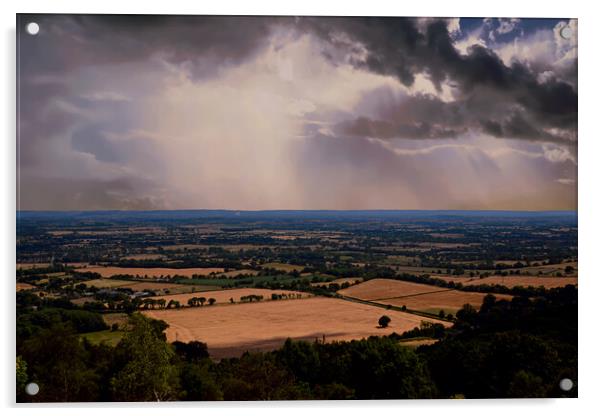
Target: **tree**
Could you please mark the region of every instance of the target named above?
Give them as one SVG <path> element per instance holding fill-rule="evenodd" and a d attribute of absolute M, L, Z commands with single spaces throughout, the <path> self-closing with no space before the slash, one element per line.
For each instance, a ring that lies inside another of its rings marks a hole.
<path fill-rule="evenodd" d="M 120 355 L 125 364 L 111 380 L 111 389 L 115 400 L 123 401 L 160 401 L 177 399 L 178 383 L 176 368 L 170 363 L 175 354 L 170 346 L 158 336 L 157 329 L 152 325 L 151 320 L 139 314 L 134 314 L 130 319 L 130 323 L 133 327 L 118 344 L 116 354 Z"/>
<path fill-rule="evenodd" d="M 200 297 L 199 300 L 199 301 L 202 307 L 204 304 L 204 303 L 208 300 L 204 297 Z"/>
<path fill-rule="evenodd" d="M 98 376 L 91 367 L 85 345 L 74 332 L 72 328 L 64 324 L 56 324 L 49 328 L 42 330 L 35 336 L 24 342 L 21 352 L 23 358 L 27 363 L 27 371 L 32 382 L 36 382 L 41 389 L 35 397 L 28 397 L 24 400 L 55 402 L 94 401 L 98 396 Z"/>
<path fill-rule="evenodd" d="M 21 356 L 17 356 L 16 361 L 16 391 L 18 397 L 23 395 L 26 384 L 28 379 L 27 370 L 27 364 L 25 360 Z"/>
<path fill-rule="evenodd" d="M 209 305 L 211 305 L 215 304 L 216 300 L 215 298 L 210 298 L 208 299 Z"/>
<path fill-rule="evenodd" d="M 207 344 L 197 341 L 192 341 L 185 343 L 178 341 L 176 341 L 171 344 L 174 346 L 176 353 L 190 362 L 197 361 L 208 358 L 209 356 Z"/>
<path fill-rule="evenodd" d="M 384 315 L 379 318 L 378 323 L 381 328 L 385 328 L 388 327 L 389 323 L 391 322 L 391 318 L 386 315 Z"/>

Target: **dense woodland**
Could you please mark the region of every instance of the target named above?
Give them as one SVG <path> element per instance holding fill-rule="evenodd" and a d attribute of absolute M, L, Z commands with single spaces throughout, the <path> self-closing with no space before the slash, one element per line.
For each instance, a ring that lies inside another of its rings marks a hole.
<path fill-rule="evenodd" d="M 17 325 L 17 389 L 19 401 L 105 401 L 349 399 L 536 397 L 576 397 L 577 388 L 567 393 L 558 389 L 561 378 L 577 379 L 577 289 L 573 286 L 546 291 L 536 298 L 514 297 L 512 301 L 497 300 L 488 295 L 479 311 L 467 305 L 457 313 L 453 327 L 448 330 L 426 326 L 405 336 L 437 333 L 438 343 L 413 349 L 399 343 L 404 334 L 347 342 L 319 343 L 287 341 L 281 349 L 266 353 L 247 353 L 240 357 L 217 362 L 209 358 L 206 345 L 201 342 L 167 344 L 163 331 L 166 326 L 164 322 L 146 318 L 136 313 L 132 315 L 128 331 L 117 346 L 94 345 L 78 337 L 78 333 L 97 330 L 105 325 L 100 315 L 51 300 L 39 300 L 35 309 L 29 296 L 20 298 Z M 29 380 L 41 385 L 38 396 L 25 396 L 23 386 Z"/>

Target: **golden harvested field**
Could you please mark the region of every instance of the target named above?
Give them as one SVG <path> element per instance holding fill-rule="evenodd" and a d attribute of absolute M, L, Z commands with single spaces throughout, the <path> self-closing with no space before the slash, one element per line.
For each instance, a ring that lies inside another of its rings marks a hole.
<path fill-rule="evenodd" d="M 120 274 L 125 275 L 129 275 L 141 277 L 156 277 L 177 276 L 191 277 L 194 275 L 201 275 L 205 276 L 211 273 L 224 273 L 224 268 L 186 268 L 182 269 L 168 268 L 143 268 L 90 266 L 89 267 L 78 269 L 75 271 L 86 272 L 93 272 L 98 273 L 103 277 L 109 277 Z"/>
<path fill-rule="evenodd" d="M 50 266 L 50 263 L 17 263 L 16 268 L 19 269 L 28 269 L 41 268 L 45 268 Z"/>
<path fill-rule="evenodd" d="M 483 284 L 492 285 L 499 284 L 511 288 L 517 286 L 521 286 L 525 287 L 532 286 L 537 287 L 541 286 L 547 288 L 563 287 L 570 284 L 577 285 L 578 277 L 540 277 L 530 276 L 514 275 L 512 276 L 492 276 L 481 279 L 477 278 L 463 283 L 465 285 L 476 285 Z"/>
<path fill-rule="evenodd" d="M 345 289 L 340 290 L 336 292 L 342 295 L 359 299 L 373 301 L 398 297 L 415 295 L 419 294 L 442 291 L 448 289 L 444 288 L 411 282 L 400 281 L 391 279 L 373 279 Z"/>
<path fill-rule="evenodd" d="M 32 289 L 36 289 L 36 286 L 26 283 L 18 282 L 16 284 L 16 291 L 28 290 Z"/>
<path fill-rule="evenodd" d="M 152 297 L 155 299 L 164 299 L 168 302 L 171 300 L 178 300 L 182 305 L 186 305 L 188 300 L 193 297 L 203 297 L 216 299 L 216 304 L 221 304 L 225 303 L 230 304 L 230 298 L 232 298 L 237 304 L 242 296 L 255 295 L 262 295 L 265 301 L 271 300 L 271 296 L 273 293 L 291 295 L 295 297 L 299 295 L 303 297 L 308 297 L 313 296 L 307 293 L 284 290 L 275 290 L 255 288 L 242 288 L 238 289 L 221 290 L 201 292 L 176 294 Z"/>
<path fill-rule="evenodd" d="M 308 299 L 275 301 L 208 307 L 144 311 L 143 313 L 153 318 L 164 320 L 171 326 L 166 330 L 168 341 L 178 340 L 185 342 L 197 340 L 207 343 L 211 355 L 216 358 L 240 356 L 244 351 L 268 351 L 280 347 L 287 338 L 312 341 L 324 337 L 326 341 L 361 339 L 373 335 L 387 335 L 393 332 L 401 333 L 419 326 L 422 321 L 439 322 L 397 311 L 386 311 L 382 308 L 331 298 L 313 297 Z M 388 328 L 379 328 L 377 322 L 384 313 L 392 319 Z"/>
<path fill-rule="evenodd" d="M 484 293 L 457 291 L 458 290 L 445 290 L 445 291 L 426 293 L 412 296 L 388 299 L 378 303 L 401 307 L 405 305 L 408 309 L 423 312 L 437 314 L 442 309 L 446 314 L 449 313 L 455 314 L 457 310 L 461 309 L 463 305 L 468 303 L 478 309 L 482 305 L 482 301 L 486 294 Z M 507 295 L 494 294 L 497 299 L 504 299 L 511 300 L 513 296 Z"/>
<path fill-rule="evenodd" d="M 461 308 L 464 304 L 469 303 L 477 308 L 481 306 L 485 293 L 466 292 L 428 285 L 389 279 L 373 279 L 337 292 L 341 295 L 375 302 L 381 304 L 401 307 L 405 305 L 409 309 L 424 312 L 437 314 L 441 309 L 447 313 L 454 313 Z M 509 295 L 495 295 L 499 299 L 512 299 Z"/>

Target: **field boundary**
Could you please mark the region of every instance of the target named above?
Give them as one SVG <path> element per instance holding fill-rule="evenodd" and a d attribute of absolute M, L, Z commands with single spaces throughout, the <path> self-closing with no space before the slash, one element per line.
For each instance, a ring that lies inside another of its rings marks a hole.
<path fill-rule="evenodd" d="M 348 296 L 337 294 L 336 298 L 337 297 L 343 300 L 360 303 L 366 304 L 367 305 L 379 307 L 386 310 L 393 310 L 397 311 L 411 314 L 427 318 L 434 319 L 445 322 L 454 322 L 444 318 L 442 318 L 435 314 L 430 314 L 422 311 L 412 310 L 407 308 L 404 310 L 400 307 L 392 305 L 387 305 L 369 300 L 365 300 Z"/>
<path fill-rule="evenodd" d="M 414 297 L 420 296 L 428 294 L 438 293 L 450 291 L 454 290 L 455 289 L 448 288 L 447 289 L 435 290 L 429 292 L 425 292 L 416 294 L 405 295 L 401 296 L 389 297 L 385 298 L 367 299 L 369 301 L 380 301 L 398 299 Z"/>

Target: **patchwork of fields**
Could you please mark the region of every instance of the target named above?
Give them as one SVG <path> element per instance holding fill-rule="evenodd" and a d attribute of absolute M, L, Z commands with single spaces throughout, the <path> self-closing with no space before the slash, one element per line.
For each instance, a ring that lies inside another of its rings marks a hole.
<path fill-rule="evenodd" d="M 143 311 L 148 316 L 166 321 L 170 326 L 167 330 L 167 336 L 170 341 L 178 340 L 183 342 L 198 340 L 208 343 L 210 353 L 214 358 L 235 357 L 246 351 L 265 351 L 277 348 L 288 338 L 311 341 L 324 339 L 328 342 L 334 341 L 359 339 L 375 335 L 387 335 L 394 332 L 401 333 L 419 326 L 422 321 L 441 322 L 398 311 L 386 311 L 391 320 L 388 328 L 379 328 L 377 321 L 385 312 L 382 308 L 337 299 L 318 297 L 297 300 L 265 302 L 172 310 L 161 310 Z"/>
<path fill-rule="evenodd" d="M 451 313 L 453 314 L 465 304 L 470 304 L 478 308 L 486 294 L 482 293 L 461 291 L 423 284 L 387 279 L 373 279 L 337 292 L 343 296 L 381 304 L 401 307 L 405 306 L 410 310 L 432 314 L 436 314 L 443 310 L 445 314 Z M 511 299 L 511 296 L 496 294 L 497 299 Z"/>

